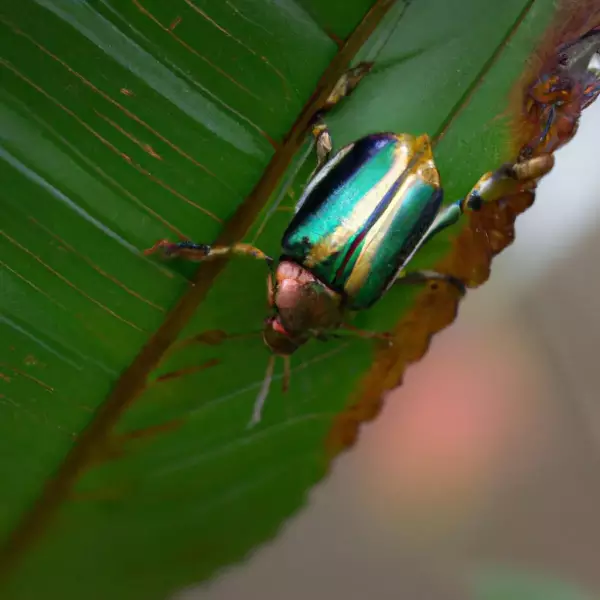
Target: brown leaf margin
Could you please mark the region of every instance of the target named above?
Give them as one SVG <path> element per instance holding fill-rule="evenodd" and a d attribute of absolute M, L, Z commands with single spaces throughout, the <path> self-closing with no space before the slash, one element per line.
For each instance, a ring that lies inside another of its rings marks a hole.
<path fill-rule="evenodd" d="M 454 285 L 431 286 L 418 295 L 415 305 L 393 328 L 393 345 L 376 351 L 372 367 L 362 379 L 357 392 L 351 400 L 349 407 L 336 417 L 325 443 L 327 457 L 331 461 L 340 453 L 356 443 L 361 425 L 374 419 L 383 407 L 384 394 L 401 385 L 406 368 L 426 355 L 433 336 L 454 322 L 457 315 L 460 299 Z M 535 190 L 516 195 L 494 204 L 485 205 L 481 211 L 469 214 L 466 226 L 454 240 L 449 255 L 436 265 L 436 270 L 443 273 L 451 273 L 469 283 L 468 288 L 480 287 L 489 277 L 493 258 L 512 243 L 515 237 L 514 225 L 516 218 L 535 202 Z M 546 73 L 556 59 L 558 47 L 568 41 L 575 40 L 600 22 L 600 9 L 598 0 L 562 0 L 558 6 L 552 23 L 540 40 L 536 50 L 529 60 L 520 78 L 516 81 L 509 94 L 506 115 L 511 135 L 511 151 L 516 159 L 522 147 L 541 131 L 540 127 L 526 118 L 523 109 L 528 88 L 542 74 Z"/>

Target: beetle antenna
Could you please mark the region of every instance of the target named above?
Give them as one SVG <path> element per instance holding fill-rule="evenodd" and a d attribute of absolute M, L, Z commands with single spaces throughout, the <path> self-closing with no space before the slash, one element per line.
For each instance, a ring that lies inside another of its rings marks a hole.
<path fill-rule="evenodd" d="M 284 370 L 282 388 L 284 394 L 289 390 L 291 375 L 291 360 L 290 356 L 283 356 L 284 366 Z"/>
<path fill-rule="evenodd" d="M 252 416 L 248 424 L 247 428 L 250 429 L 260 422 L 263 408 L 268 395 L 273 375 L 275 360 L 275 354 L 270 356 L 267 368 L 260 391 L 255 401 Z"/>

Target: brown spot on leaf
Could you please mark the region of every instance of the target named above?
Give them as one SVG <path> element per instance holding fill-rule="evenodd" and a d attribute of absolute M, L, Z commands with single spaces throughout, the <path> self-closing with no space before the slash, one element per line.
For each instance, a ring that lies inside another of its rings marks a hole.
<path fill-rule="evenodd" d="M 160 434 L 173 431 L 179 428 L 184 423 L 184 419 L 176 419 L 153 426 L 135 430 L 127 433 L 115 436 L 115 439 L 121 440 L 124 442 L 132 440 L 145 439 L 154 438 Z"/>
<path fill-rule="evenodd" d="M 210 345 L 216 345 L 220 344 L 227 339 L 228 335 L 225 331 L 221 330 L 208 330 L 204 332 L 195 336 L 193 341 Z"/>
<path fill-rule="evenodd" d="M 220 359 L 213 358 L 199 365 L 184 368 L 174 371 L 166 373 L 157 377 L 154 381 L 154 383 L 158 383 L 192 374 L 194 374 L 215 366 L 221 363 Z"/>
<path fill-rule="evenodd" d="M 98 448 L 94 454 L 93 459 L 89 461 L 88 468 L 101 465 L 111 461 L 118 460 L 126 456 L 131 443 L 149 442 L 161 434 L 170 432 L 176 430 L 184 423 L 184 419 L 173 419 L 173 420 L 153 426 L 136 430 L 122 434 L 114 434 L 104 440 L 102 447 Z"/>

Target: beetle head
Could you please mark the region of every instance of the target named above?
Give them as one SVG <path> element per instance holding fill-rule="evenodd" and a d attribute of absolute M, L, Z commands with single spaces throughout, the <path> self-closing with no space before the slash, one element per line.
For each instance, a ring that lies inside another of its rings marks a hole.
<path fill-rule="evenodd" d="M 274 354 L 289 355 L 295 352 L 297 348 L 306 343 L 312 334 L 312 330 L 323 328 L 323 324 L 328 327 L 330 319 L 323 319 L 323 298 L 320 289 L 321 285 L 314 282 L 305 283 L 289 278 L 281 280 L 272 296 L 272 304 L 275 311 L 274 315 L 266 319 L 263 337 L 265 343 Z"/>
<path fill-rule="evenodd" d="M 312 329 L 331 329 L 338 326 L 340 318 L 340 296 L 327 288 L 320 282 L 307 270 L 297 265 L 283 263 L 276 273 L 275 285 L 270 277 L 268 281 L 268 296 L 270 304 L 281 318 L 281 322 L 285 330 L 295 335 L 304 333 Z"/>
<path fill-rule="evenodd" d="M 273 353 L 288 356 L 309 340 L 315 331 L 330 330 L 339 326 L 340 317 L 339 296 L 330 291 L 305 268 L 289 261 L 282 261 L 274 274 L 267 279 L 269 304 L 274 310 L 274 315 L 266 320 L 263 335 L 264 342 Z"/>
<path fill-rule="evenodd" d="M 265 326 L 263 332 L 263 340 L 265 344 L 273 354 L 284 356 L 289 356 L 295 352 L 298 348 L 308 340 L 308 336 L 302 335 L 295 335 L 287 330 L 282 323 L 280 315 L 275 315 L 265 319 Z"/>

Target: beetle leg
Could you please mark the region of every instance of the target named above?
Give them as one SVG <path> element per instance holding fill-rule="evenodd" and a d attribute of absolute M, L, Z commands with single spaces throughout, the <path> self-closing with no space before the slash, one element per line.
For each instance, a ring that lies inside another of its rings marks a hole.
<path fill-rule="evenodd" d="M 317 157 L 317 164 L 309 178 L 309 182 L 313 177 L 324 166 L 331 156 L 333 146 L 330 132 L 326 124 L 322 121 L 317 121 L 312 127 L 311 133 L 314 139 Z"/>
<path fill-rule="evenodd" d="M 350 68 L 339 78 L 320 111 L 320 113 L 331 110 L 336 105 L 343 99 L 348 97 L 356 88 L 360 82 L 371 70 L 374 64 L 373 62 L 361 62 L 354 67 Z"/>
<path fill-rule="evenodd" d="M 444 208 L 437 216 L 413 252 L 413 256 L 417 250 L 438 233 L 444 229 L 454 224 L 459 220 L 463 213 L 462 201 L 458 201 Z"/>
<path fill-rule="evenodd" d="M 332 151 L 332 141 L 330 133 L 322 119 L 323 115 L 329 111 L 343 99 L 348 97 L 356 88 L 360 82 L 371 70 L 374 64 L 373 62 L 362 62 L 357 65 L 349 69 L 339 78 L 334 87 L 322 106 L 313 117 L 312 122 L 311 133 L 314 139 L 316 145 L 317 159 L 317 166 L 309 178 L 309 181 L 319 171 L 328 160 Z"/>
<path fill-rule="evenodd" d="M 440 212 L 406 261 L 405 265 L 422 246 L 439 232 L 457 222 L 463 213 L 465 209 L 476 210 L 480 209 L 484 201 L 488 202 L 496 200 L 533 187 L 538 178 L 549 172 L 554 164 L 554 157 L 548 153 L 515 164 L 509 163 L 503 165 L 493 173 L 486 173 L 477 183 L 465 199 L 460 200 L 448 206 Z M 466 286 L 461 280 L 451 275 L 425 270 L 399 274 L 394 283 L 403 284 L 409 284 L 440 281 L 444 281 L 455 286 L 462 296 L 466 291 Z"/>
<path fill-rule="evenodd" d="M 450 275 L 428 270 L 423 270 L 419 271 L 414 271 L 400 274 L 395 281 L 394 284 L 406 284 L 433 283 L 441 281 L 448 283 L 456 287 L 461 295 L 462 297 L 466 292 L 466 287 L 465 283 L 456 277 Z"/>
<path fill-rule="evenodd" d="M 442 230 L 456 223 L 463 214 L 463 201 L 461 200 L 448 206 L 438 213 L 438 214 L 429 228 L 415 247 L 411 255 L 406 259 L 405 264 L 407 264 L 422 246 Z"/>
<path fill-rule="evenodd" d="M 542 154 L 516 163 L 506 163 L 494 172 L 487 173 L 482 176 L 462 202 L 462 209 L 479 210 L 484 202 L 492 202 L 511 195 L 534 188 L 539 178 L 547 174 L 554 165 L 554 158 L 552 154 Z"/>
<path fill-rule="evenodd" d="M 257 248 L 248 244 L 234 244 L 230 246 L 213 246 L 186 241 L 176 243 L 165 240 L 160 240 L 150 248 L 144 251 L 144 254 L 149 255 L 161 251 L 168 258 L 181 257 L 191 261 L 199 262 L 209 260 L 221 256 L 232 254 L 246 256 L 265 261 L 270 268 L 273 264 L 273 259 Z"/>

